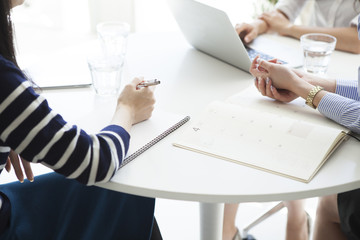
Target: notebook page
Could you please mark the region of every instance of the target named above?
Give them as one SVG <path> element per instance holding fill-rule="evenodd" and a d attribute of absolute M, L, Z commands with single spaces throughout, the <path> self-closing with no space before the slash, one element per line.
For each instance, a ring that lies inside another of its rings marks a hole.
<path fill-rule="evenodd" d="M 322 163 L 330 147 L 341 132 L 340 130 L 314 124 L 300 120 L 287 117 L 276 114 L 263 112 L 262 110 L 229 104 L 224 102 L 213 102 L 208 107 L 196 120 L 191 122 L 184 131 L 175 141 L 175 146 L 213 156 L 292 178 L 301 181 L 308 182 L 312 177 Z"/>

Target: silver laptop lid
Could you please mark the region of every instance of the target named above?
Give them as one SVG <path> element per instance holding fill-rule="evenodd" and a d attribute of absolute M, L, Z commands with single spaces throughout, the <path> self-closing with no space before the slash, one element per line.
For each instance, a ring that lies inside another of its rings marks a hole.
<path fill-rule="evenodd" d="M 245 71 L 249 71 L 251 61 L 244 46 L 229 19 L 226 13 L 220 10 L 193 0 L 168 0 L 169 5 L 180 28 L 188 42 L 196 49 L 241 69 Z"/>

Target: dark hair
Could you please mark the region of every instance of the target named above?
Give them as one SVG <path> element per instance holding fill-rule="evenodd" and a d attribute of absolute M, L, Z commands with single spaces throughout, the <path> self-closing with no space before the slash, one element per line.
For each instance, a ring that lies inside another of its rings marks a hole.
<path fill-rule="evenodd" d="M 0 53 L 3 57 L 12 62 L 17 66 L 17 63 L 15 55 L 14 39 L 13 34 L 13 25 L 11 19 L 10 13 L 11 9 L 11 0 L 0 0 Z"/>

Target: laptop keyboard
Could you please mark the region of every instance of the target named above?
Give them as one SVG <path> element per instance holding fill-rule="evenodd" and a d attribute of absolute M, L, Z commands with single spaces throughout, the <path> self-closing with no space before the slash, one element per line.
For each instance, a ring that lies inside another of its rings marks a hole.
<path fill-rule="evenodd" d="M 256 56 L 260 56 L 261 59 L 268 60 L 275 59 L 274 57 L 269 55 L 256 50 L 248 47 L 246 47 L 246 49 L 251 60 L 252 61 Z M 286 64 L 288 63 L 280 59 L 277 59 L 278 63 L 285 64 Z"/>

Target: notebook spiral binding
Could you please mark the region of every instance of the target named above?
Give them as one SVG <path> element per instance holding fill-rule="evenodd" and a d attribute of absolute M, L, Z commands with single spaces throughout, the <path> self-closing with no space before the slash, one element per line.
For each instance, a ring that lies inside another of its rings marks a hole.
<path fill-rule="evenodd" d="M 124 159 L 119 168 L 119 169 L 123 167 L 130 162 L 143 153 L 168 135 L 176 130 L 190 120 L 190 116 L 187 116 L 172 126 L 143 146 L 135 152 Z"/>

